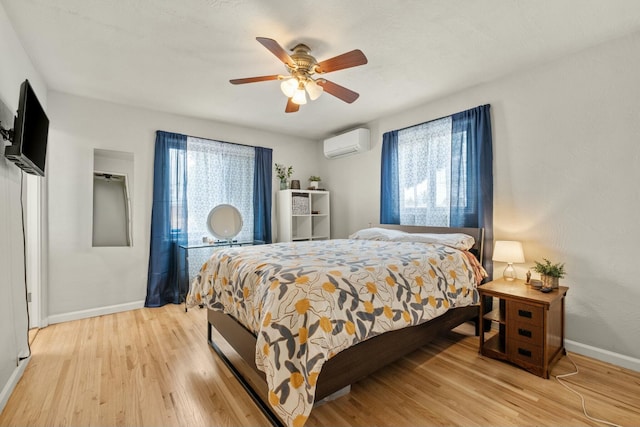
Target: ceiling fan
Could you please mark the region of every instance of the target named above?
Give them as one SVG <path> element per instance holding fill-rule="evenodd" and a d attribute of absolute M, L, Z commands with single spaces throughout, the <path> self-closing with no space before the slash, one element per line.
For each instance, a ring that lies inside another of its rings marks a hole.
<path fill-rule="evenodd" d="M 366 64 L 368 62 L 366 57 L 361 51 L 357 49 L 329 59 L 319 62 L 310 54 L 310 48 L 304 44 L 298 44 L 292 50 L 293 54 L 289 55 L 275 40 L 258 36 L 256 40 L 269 50 L 284 63 L 289 75 L 271 75 L 229 80 L 233 84 L 242 84 L 273 80 L 281 80 L 281 90 L 289 98 L 284 112 L 288 113 L 297 112 L 300 105 L 306 104 L 306 93 L 312 101 L 316 99 L 325 91 L 347 103 L 352 103 L 359 97 L 358 93 L 323 78 L 312 78 L 316 74 L 321 74 Z"/>

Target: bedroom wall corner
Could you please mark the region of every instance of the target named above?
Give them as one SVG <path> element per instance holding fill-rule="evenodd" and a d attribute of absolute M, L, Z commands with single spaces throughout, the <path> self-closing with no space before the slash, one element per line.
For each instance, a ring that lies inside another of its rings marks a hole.
<path fill-rule="evenodd" d="M 346 238 L 355 231 L 380 223 L 379 207 L 380 203 L 379 193 L 380 183 L 380 156 L 382 142 L 379 129 L 379 123 L 375 121 L 362 126 L 370 130 L 371 140 L 370 150 L 340 158 L 327 159 L 324 155 L 323 141 L 318 141 L 318 156 L 321 160 L 321 167 L 326 180 L 327 189 L 332 190 L 331 197 L 331 232 L 332 238 Z"/>

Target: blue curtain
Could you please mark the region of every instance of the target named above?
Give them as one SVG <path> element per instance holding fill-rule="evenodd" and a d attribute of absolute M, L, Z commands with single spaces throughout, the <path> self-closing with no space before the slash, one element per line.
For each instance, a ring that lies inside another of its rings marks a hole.
<path fill-rule="evenodd" d="M 259 147 L 255 147 L 254 193 L 254 200 L 253 204 L 254 216 L 254 240 L 261 241 L 268 243 L 272 243 L 271 224 L 272 194 L 272 149 Z"/>
<path fill-rule="evenodd" d="M 484 252 L 483 263 L 488 275 L 492 277 L 493 264 L 491 259 L 493 248 L 493 184 L 492 161 L 492 140 L 490 110 L 490 105 L 484 105 L 452 115 L 452 174 L 459 173 L 466 171 L 466 180 L 459 176 L 453 176 L 451 186 L 450 219 L 452 227 L 482 227 L 485 231 Z M 466 203 L 462 202 L 460 196 L 466 193 Z M 466 168 L 460 163 L 466 158 Z M 466 156 L 462 152 L 466 148 Z"/>
<path fill-rule="evenodd" d="M 180 291 L 178 285 L 179 274 L 185 266 L 181 265 L 179 254 L 179 246 L 188 242 L 186 190 L 186 156 L 187 136 L 168 132 L 157 131 L 156 137 L 154 161 L 154 180 L 149 265 L 148 272 L 147 295 L 145 301 L 145 307 L 158 307 L 170 303 L 180 303 Z"/>
<path fill-rule="evenodd" d="M 380 224 L 400 224 L 400 210 L 398 156 L 398 130 L 383 133 L 381 172 L 381 190 L 380 213 Z"/>

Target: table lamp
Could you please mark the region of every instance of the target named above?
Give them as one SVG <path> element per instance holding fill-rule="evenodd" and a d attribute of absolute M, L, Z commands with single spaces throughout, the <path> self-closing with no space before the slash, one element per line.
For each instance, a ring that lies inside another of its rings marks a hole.
<path fill-rule="evenodd" d="M 503 273 L 503 278 L 508 281 L 513 281 L 517 276 L 516 272 L 513 266 L 513 263 L 524 263 L 525 261 L 521 242 L 517 241 L 496 241 L 495 243 L 492 260 L 500 262 L 506 262 L 507 266 Z"/>

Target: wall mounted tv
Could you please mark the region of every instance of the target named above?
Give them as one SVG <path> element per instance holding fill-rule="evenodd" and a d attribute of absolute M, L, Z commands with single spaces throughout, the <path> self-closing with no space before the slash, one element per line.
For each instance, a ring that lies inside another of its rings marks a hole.
<path fill-rule="evenodd" d="M 35 175 L 44 176 L 49 124 L 49 120 L 27 79 L 21 84 L 18 110 L 14 122 L 12 145 L 5 147 L 5 157 L 14 163 L 26 172 Z"/>

